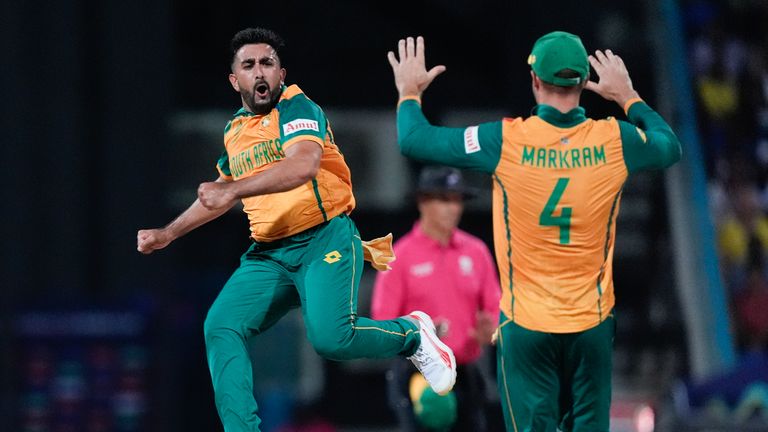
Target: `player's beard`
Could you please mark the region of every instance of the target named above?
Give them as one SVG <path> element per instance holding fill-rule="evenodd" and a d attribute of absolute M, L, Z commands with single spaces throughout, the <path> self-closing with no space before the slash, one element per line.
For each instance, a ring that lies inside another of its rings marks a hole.
<path fill-rule="evenodd" d="M 272 110 L 276 104 L 282 92 L 282 86 L 279 84 L 272 88 L 268 86 L 269 85 L 262 81 L 254 84 L 255 85 L 251 89 L 244 92 L 243 97 L 246 102 L 249 106 L 251 112 L 255 114 L 265 114 Z M 268 89 L 266 94 L 267 98 L 263 98 L 258 95 L 256 89 L 260 85 L 267 85 Z"/>

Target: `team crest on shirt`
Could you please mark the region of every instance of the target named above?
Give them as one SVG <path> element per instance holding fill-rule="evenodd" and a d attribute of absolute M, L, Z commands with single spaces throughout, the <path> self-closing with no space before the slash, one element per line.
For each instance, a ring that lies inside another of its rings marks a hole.
<path fill-rule="evenodd" d="M 417 264 L 410 267 L 410 273 L 414 276 L 419 277 L 423 277 L 428 276 L 432 274 L 434 270 L 434 266 L 432 262 L 427 262 L 423 263 Z"/>
<path fill-rule="evenodd" d="M 473 261 L 471 257 L 465 255 L 461 255 L 458 260 L 459 266 L 460 272 L 461 270 L 462 275 L 468 276 L 473 274 Z"/>
<path fill-rule="evenodd" d="M 561 137 L 560 140 L 561 144 L 569 144 L 569 139 L 566 137 Z"/>

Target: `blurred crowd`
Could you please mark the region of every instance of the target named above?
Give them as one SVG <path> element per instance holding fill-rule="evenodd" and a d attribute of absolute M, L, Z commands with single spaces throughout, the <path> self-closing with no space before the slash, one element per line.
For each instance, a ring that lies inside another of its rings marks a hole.
<path fill-rule="evenodd" d="M 724 416 L 734 415 L 743 419 L 756 416 L 768 418 L 768 298 L 768 33 L 764 24 L 768 18 L 768 2 L 753 0 L 692 0 L 684 3 L 683 12 L 689 44 L 689 61 L 696 101 L 699 132 L 709 184 L 711 210 L 716 229 L 721 272 L 727 293 L 728 305 L 737 352 L 737 367 L 701 385 L 692 387 L 692 402 L 713 407 Z"/>
<path fill-rule="evenodd" d="M 768 33 L 762 26 L 768 16 L 768 2 L 742 1 L 719 2 L 700 0 L 691 2 L 685 12 L 690 39 L 691 72 L 694 78 L 700 133 L 710 185 L 712 210 L 718 236 L 718 244 L 723 277 L 729 294 L 739 349 L 765 348 L 768 341 L 768 314 L 758 312 L 768 307 L 768 267 L 766 257 L 768 246 L 768 106 Z"/>

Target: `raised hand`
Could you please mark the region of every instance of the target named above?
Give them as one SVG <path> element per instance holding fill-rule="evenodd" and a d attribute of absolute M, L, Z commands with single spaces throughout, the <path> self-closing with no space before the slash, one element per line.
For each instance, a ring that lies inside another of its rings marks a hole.
<path fill-rule="evenodd" d="M 585 88 L 598 94 L 605 99 L 617 102 L 622 108 L 628 100 L 639 97 L 638 93 L 634 90 L 626 66 L 621 58 L 610 50 L 605 50 L 605 54 L 598 49 L 594 55 L 588 57 L 590 63 L 599 77 L 599 82 L 592 81 L 588 81 Z"/>
<path fill-rule="evenodd" d="M 423 37 L 420 36 L 415 39 L 411 37 L 399 40 L 398 47 L 398 57 L 391 50 L 387 55 L 388 59 L 393 71 L 396 86 L 400 97 L 412 96 L 416 96 L 420 97 L 424 90 L 428 87 L 435 77 L 446 70 L 446 66 L 440 65 L 436 66 L 427 71 L 425 64 L 425 56 L 424 54 L 425 46 Z"/>

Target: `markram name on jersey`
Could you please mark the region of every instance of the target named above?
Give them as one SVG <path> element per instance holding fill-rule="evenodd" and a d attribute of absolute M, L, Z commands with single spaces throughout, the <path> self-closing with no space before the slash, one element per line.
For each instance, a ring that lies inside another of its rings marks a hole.
<path fill-rule="evenodd" d="M 533 146 L 523 145 L 521 165 L 526 165 L 539 168 L 578 168 L 606 164 L 606 158 L 604 145 L 588 147 L 557 149 L 552 149 L 538 148 Z"/>

